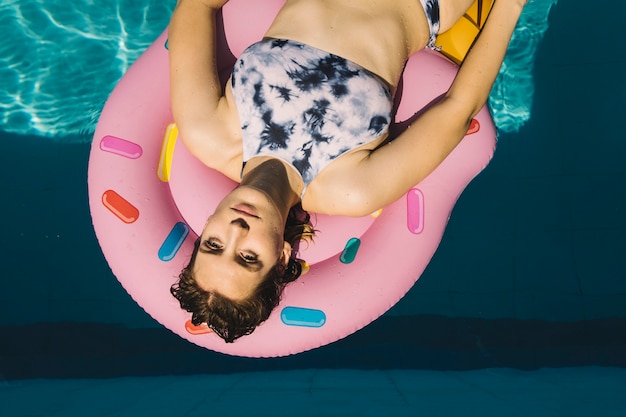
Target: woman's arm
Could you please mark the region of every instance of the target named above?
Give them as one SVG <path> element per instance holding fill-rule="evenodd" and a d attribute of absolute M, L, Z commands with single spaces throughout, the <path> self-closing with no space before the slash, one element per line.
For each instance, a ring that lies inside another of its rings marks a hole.
<path fill-rule="evenodd" d="M 472 108 L 468 123 L 480 110 L 486 102 L 504 59 L 511 37 L 523 8 L 528 0 L 496 0 L 485 26 L 462 64 L 453 84 L 448 91 L 447 96 L 459 101 L 465 106 Z"/>
<path fill-rule="evenodd" d="M 410 125 L 408 129 L 391 142 L 371 152 L 359 165 L 359 169 L 347 178 L 341 186 L 351 190 L 350 197 L 341 206 L 345 207 L 345 212 L 335 214 L 356 215 L 365 215 L 393 202 L 402 196 L 406 191 L 426 177 L 442 162 L 464 137 L 471 121 L 485 104 L 502 62 L 511 37 L 526 0 L 496 0 L 489 17 L 481 33 L 467 56 L 447 93 L 425 111 Z"/>
<path fill-rule="evenodd" d="M 219 77 L 216 59 L 216 28 L 215 15 L 228 0 L 179 0 L 171 18 L 168 33 L 168 41 L 170 68 L 171 100 L 173 115 L 181 136 L 189 150 L 206 164 L 211 166 L 211 161 L 207 160 L 207 155 L 212 154 L 212 149 L 220 146 L 219 141 L 228 136 L 224 115 L 229 113 Z"/>

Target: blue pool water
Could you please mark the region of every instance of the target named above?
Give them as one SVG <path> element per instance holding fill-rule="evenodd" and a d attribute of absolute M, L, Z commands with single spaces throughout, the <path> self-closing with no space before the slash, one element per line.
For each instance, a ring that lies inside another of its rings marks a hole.
<path fill-rule="evenodd" d="M 0 129 L 11 133 L 36 135 L 78 141 L 89 140 L 104 102 L 117 81 L 139 55 L 166 27 L 174 2 L 152 1 L 137 2 L 126 0 L 109 1 L 101 0 L 86 0 L 75 2 L 60 2 L 53 0 L 4 0 L 0 5 L 0 25 L 7 35 L 0 44 L 0 100 L 4 107 L 0 116 Z M 501 131 L 517 131 L 530 117 L 534 83 L 532 73 L 537 47 L 548 27 L 548 12 L 557 0 L 535 0 L 526 10 L 513 40 L 512 53 L 503 67 L 503 73 L 496 85 L 491 100 L 495 120 Z"/>
<path fill-rule="evenodd" d="M 17 134 L 29 134 L 73 140 L 88 140 L 95 127 L 99 112 L 108 95 L 121 76 L 148 45 L 165 29 L 175 2 L 170 1 L 88 0 L 65 2 L 50 0 L 3 0 L 0 4 L 0 26 L 5 34 L 0 46 L 0 101 L 6 106 L 0 116 L 0 129 Z"/>
<path fill-rule="evenodd" d="M 597 8 L 582 0 L 535 0 L 528 7 L 490 102 L 501 133 L 493 162 L 470 185 L 457 204 L 438 252 L 417 284 L 393 309 L 369 326 L 337 343 L 287 358 L 253 359 L 230 357 L 199 348 L 170 333 L 144 313 L 122 289 L 108 267 L 96 241 L 89 216 L 86 173 L 92 129 L 103 101 L 128 66 L 165 27 L 174 2 L 99 1 L 0 1 L 0 26 L 5 30 L 0 46 L 0 220 L 0 258 L 3 264 L 0 290 L 0 416 L 192 416 L 196 415 L 399 416 L 626 416 L 626 145 L 623 123 L 626 95 L 626 4 L 621 0 L 608 0 Z"/>

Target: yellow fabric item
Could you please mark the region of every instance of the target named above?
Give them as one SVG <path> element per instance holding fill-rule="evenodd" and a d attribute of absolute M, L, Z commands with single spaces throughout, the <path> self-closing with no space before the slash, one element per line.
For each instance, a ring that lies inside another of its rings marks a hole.
<path fill-rule="evenodd" d="M 460 20 L 449 30 L 441 34 L 437 37 L 436 44 L 442 48 L 440 52 L 456 63 L 460 65 L 484 24 L 495 0 L 476 0 Z"/>

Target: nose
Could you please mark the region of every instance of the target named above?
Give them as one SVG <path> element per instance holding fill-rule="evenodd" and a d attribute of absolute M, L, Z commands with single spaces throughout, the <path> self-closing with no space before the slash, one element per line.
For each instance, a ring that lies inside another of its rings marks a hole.
<path fill-rule="evenodd" d="M 248 223 L 242 218 L 238 218 L 231 221 L 231 224 L 235 225 L 247 231 L 249 231 L 250 227 Z"/>
<path fill-rule="evenodd" d="M 236 218 L 230 222 L 231 227 L 228 234 L 226 247 L 231 248 L 233 255 L 237 250 L 241 243 L 241 239 L 244 239 L 248 233 L 250 228 L 249 224 L 242 218 Z"/>

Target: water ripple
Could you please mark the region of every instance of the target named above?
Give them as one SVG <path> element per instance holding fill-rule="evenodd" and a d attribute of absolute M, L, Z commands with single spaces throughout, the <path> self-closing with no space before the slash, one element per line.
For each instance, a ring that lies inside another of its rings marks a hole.
<path fill-rule="evenodd" d="M 530 119 L 534 90 L 533 69 L 538 47 L 548 27 L 548 19 L 550 10 L 557 0 L 531 0 L 526 6 L 514 33 L 506 56 L 489 98 L 489 103 L 496 126 L 500 132 L 517 132 Z"/>
<path fill-rule="evenodd" d="M 91 0 L 59 2 L 55 0 L 3 0 L 0 4 L 0 24 L 5 35 L 0 46 L 0 129 L 8 132 L 62 138 L 66 141 L 89 141 L 102 107 L 108 95 L 122 75 L 140 54 L 166 27 L 175 1 Z M 496 125 L 500 131 L 516 131 L 529 119 L 534 89 L 532 70 L 538 45 L 548 27 L 548 12 L 556 0 L 533 0 L 526 8 L 514 35 L 512 44 L 490 98 L 490 104 Z"/>
<path fill-rule="evenodd" d="M 59 2 L 52 0 L 5 0 L 0 3 L 0 26 L 6 36 L 0 44 L 0 102 L 4 104 L 0 110 L 0 129 L 13 133 L 32 134 L 48 137 L 73 137 L 77 140 L 89 140 L 104 101 L 122 75 L 140 54 L 166 27 L 174 5 L 173 1 L 160 1 L 138 2 L 130 0 L 107 1 L 101 0 L 88 0 L 69 2 Z"/>

